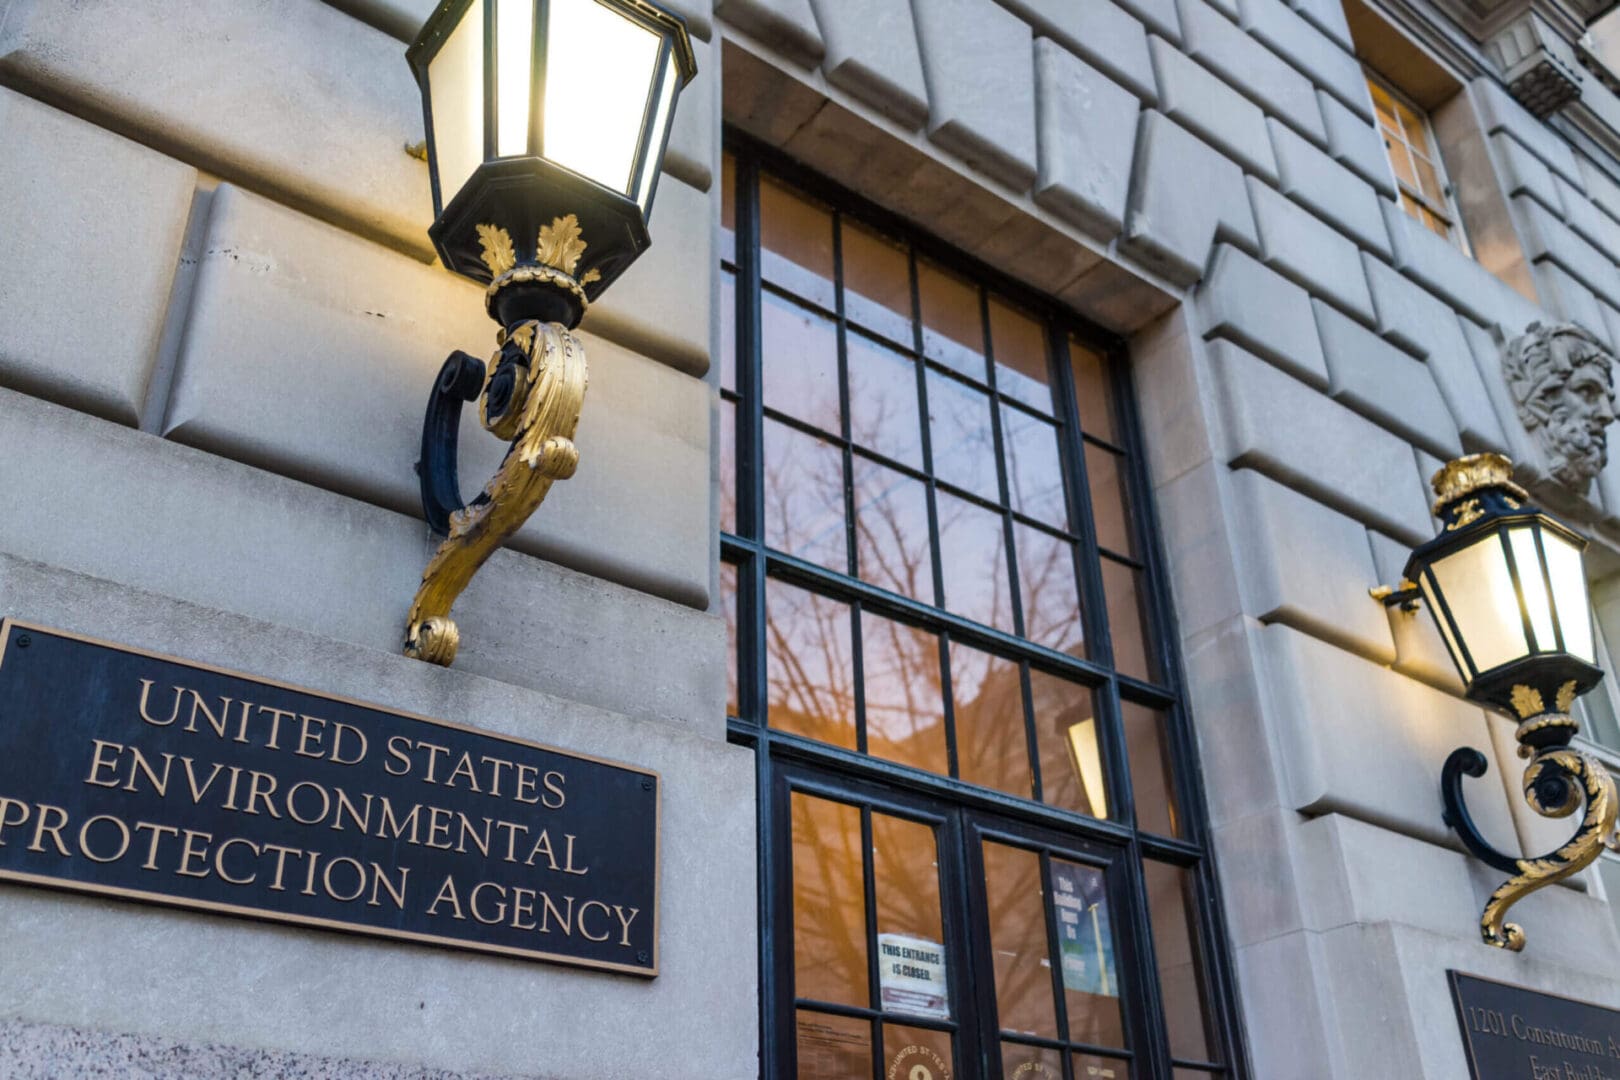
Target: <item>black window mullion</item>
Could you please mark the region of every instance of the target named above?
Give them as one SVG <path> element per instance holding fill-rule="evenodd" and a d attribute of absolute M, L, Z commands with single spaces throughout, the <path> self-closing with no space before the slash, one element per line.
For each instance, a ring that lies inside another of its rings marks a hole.
<path fill-rule="evenodd" d="M 791 822 L 791 792 L 786 774 L 773 770 L 771 754 L 763 747 L 757 752 L 759 785 L 757 796 L 761 809 L 761 830 L 776 823 L 786 841 L 763 844 L 756 886 L 761 916 L 761 1054 L 762 1077 L 797 1075 L 796 1014 L 792 919 L 793 877 Z M 771 832 L 762 835 L 774 838 L 779 834 Z"/>
<path fill-rule="evenodd" d="M 1049 361 L 1055 395 L 1060 399 L 1055 410 L 1065 420 L 1058 438 L 1062 439 L 1065 488 L 1074 529 L 1082 538 L 1074 549 L 1087 652 L 1113 672 L 1112 644 L 1106 616 L 1107 605 L 1084 453 L 1077 396 L 1066 333 L 1054 327 L 1048 335 Z M 1099 738 L 1103 752 L 1110 816 L 1123 823 L 1134 824 L 1137 818 L 1126 747 L 1118 674 L 1097 687 Z"/>
<path fill-rule="evenodd" d="M 1061 1051 L 1063 1075 L 1068 1080 L 1072 1080 L 1072 1067 L 1070 1055 L 1067 1050 L 1071 1030 L 1068 1021 L 1066 995 L 1063 988 L 1061 946 L 1056 919 L 1050 851 L 1043 848 L 1039 853 L 1039 870 L 1043 893 L 1042 898 L 1043 918 L 1048 940 L 1047 948 L 1058 1037 L 1063 1047 Z"/>
<path fill-rule="evenodd" d="M 1078 582 L 1087 655 L 1112 668 L 1112 647 L 1106 619 L 1106 601 L 1101 574 L 1095 526 L 1085 466 L 1084 442 L 1080 434 L 1080 420 L 1072 369 L 1069 362 L 1067 334 L 1055 325 L 1048 330 L 1049 361 L 1057 413 L 1063 420 L 1059 434 L 1065 495 L 1069 504 L 1073 531 L 1080 539 L 1076 546 Z"/>
<path fill-rule="evenodd" d="M 863 894 L 865 909 L 865 928 L 869 986 L 868 1004 L 875 1010 L 881 1010 L 881 985 L 880 962 L 877 945 L 877 920 L 873 844 L 872 806 L 863 803 L 860 808 L 862 849 Z M 883 1022 L 880 1014 L 871 1019 L 872 1056 L 871 1065 L 872 1080 L 883 1080 Z"/>
<path fill-rule="evenodd" d="M 992 451 L 995 461 L 1000 506 L 996 508 L 1002 526 L 1009 593 L 1016 637 L 1025 638 L 1025 625 L 1020 584 L 1020 568 L 1016 554 L 1015 535 L 1011 515 L 1011 480 L 1008 472 L 999 394 L 996 387 L 993 343 L 990 328 L 988 294 L 981 286 L 978 290 L 983 350 L 990 387 L 989 401 L 991 413 Z M 1019 679 L 1026 754 L 1031 776 L 1031 798 L 1038 802 L 1044 801 L 1033 697 L 1028 661 L 1019 663 Z"/>

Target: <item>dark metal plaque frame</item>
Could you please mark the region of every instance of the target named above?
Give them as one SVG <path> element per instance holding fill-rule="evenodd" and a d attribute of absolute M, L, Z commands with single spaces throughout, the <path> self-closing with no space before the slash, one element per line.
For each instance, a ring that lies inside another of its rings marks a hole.
<path fill-rule="evenodd" d="M 1534 1075 L 1588 1078 L 1620 1076 L 1620 1010 L 1453 970 L 1446 972 L 1471 1080 L 1527 1080 Z M 1556 1030 L 1603 1047 L 1601 1053 L 1591 1052 L 1579 1045 L 1565 1045 L 1519 1033 L 1546 1030 L 1556 1025 Z M 1531 1069 L 1532 1056 L 1541 1071 Z"/>
<path fill-rule="evenodd" d="M 646 901 L 642 913 L 648 918 L 647 929 L 636 936 L 634 963 L 621 963 L 595 956 L 544 949 L 519 947 L 474 936 L 466 937 L 428 932 L 406 925 L 384 925 L 253 904 L 236 903 L 94 879 L 118 876 L 74 865 L 91 861 L 75 857 L 62 861 L 80 876 L 36 872 L 39 868 L 20 869 L 17 863 L 29 853 L 17 839 L 33 830 L 33 824 L 4 826 L 20 830 L 12 843 L 0 844 L 0 881 L 137 901 L 157 905 L 323 929 L 474 952 L 626 973 L 649 978 L 659 974 L 659 897 L 661 886 L 661 776 L 657 771 L 552 747 L 541 743 L 390 708 L 213 665 L 209 665 L 13 619 L 0 619 L 0 796 L 66 805 L 75 813 L 97 814 L 73 792 L 39 785 L 84 772 L 85 755 L 73 759 L 65 772 L 38 741 L 17 746 L 16 740 L 37 738 L 78 739 L 88 751 L 92 738 L 110 737 L 107 717 L 93 712 L 76 722 L 67 713 L 104 693 L 107 673 L 84 669 L 82 701 L 69 692 L 55 706 L 40 700 L 37 686 L 20 686 L 35 695 L 36 719 L 17 721 L 18 649 L 31 647 L 32 657 L 49 652 L 53 643 L 95 650 L 104 668 L 117 663 L 116 658 L 137 658 L 161 665 L 266 693 L 257 699 L 285 705 L 300 700 L 321 703 L 327 716 L 354 725 L 362 724 L 379 757 L 387 739 L 394 735 L 428 736 L 435 732 L 456 733 L 464 747 L 475 749 L 493 742 L 504 747 L 511 761 L 536 765 L 559 765 L 589 773 L 595 790 L 588 809 L 568 811 L 570 828 L 582 823 L 614 842 L 614 848 L 593 848 L 589 854 L 607 855 L 613 880 L 627 889 L 625 899 Z M 492 851 L 492 855 L 479 855 L 474 847 L 462 856 L 438 847 L 432 850 L 447 857 L 420 856 L 432 863 L 422 874 L 424 885 L 454 868 L 459 878 L 478 871 L 480 880 L 492 880 L 500 861 Z M 197 820 L 168 820 L 182 828 L 210 829 L 219 821 L 216 808 L 181 802 L 186 811 L 197 811 Z M 440 784 L 417 795 L 422 808 L 449 803 L 453 811 L 462 790 L 447 799 Z M 26 770 L 43 778 L 26 791 L 4 789 L 20 770 L 16 762 L 26 763 Z M 325 838 L 373 840 L 369 833 L 321 831 L 323 848 L 330 845 Z M 491 812 L 507 805 L 476 794 L 469 797 L 484 800 L 477 804 L 462 800 L 462 805 Z M 332 850 L 317 853 L 330 861 L 348 855 L 361 862 L 359 854 L 332 845 Z M 239 825 L 246 819 L 261 828 L 267 819 L 232 818 L 228 822 Z M 72 830 L 63 825 L 62 832 L 73 836 L 81 824 L 74 819 Z M 299 772 L 290 778 L 293 784 L 313 777 Z M 456 924 L 491 930 L 469 919 Z M 301 760 L 289 754 L 275 759 L 280 763 Z M 154 761 L 162 750 L 143 746 Z M 397 923 L 411 923 L 402 906 Z M 546 825 L 549 832 L 564 823 L 560 818 Z M 58 656 L 56 667 L 74 670 Z M 131 852 L 129 862 L 139 862 L 139 856 Z M 650 837 L 646 833 L 650 810 Z M 388 774 L 403 782 L 407 777 Z"/>

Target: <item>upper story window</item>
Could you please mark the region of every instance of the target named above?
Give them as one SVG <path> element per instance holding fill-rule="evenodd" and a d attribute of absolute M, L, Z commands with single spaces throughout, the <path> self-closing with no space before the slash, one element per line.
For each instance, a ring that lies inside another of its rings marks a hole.
<path fill-rule="evenodd" d="M 1242 1075 L 1216 891 L 1163 599 L 1124 357 L 1117 341 L 791 164 L 740 140 L 724 156 L 721 250 L 720 591 L 731 639 L 729 738 L 756 750 L 759 799 L 762 1077 L 807 1080 L 884 1077 L 1008 1080 L 1211 1080 Z"/>
<path fill-rule="evenodd" d="M 1429 118 L 1419 107 L 1378 76 L 1368 72 L 1368 83 L 1386 152 L 1399 193 L 1400 204 L 1407 213 L 1426 227 L 1466 251 L 1467 247 Z"/>

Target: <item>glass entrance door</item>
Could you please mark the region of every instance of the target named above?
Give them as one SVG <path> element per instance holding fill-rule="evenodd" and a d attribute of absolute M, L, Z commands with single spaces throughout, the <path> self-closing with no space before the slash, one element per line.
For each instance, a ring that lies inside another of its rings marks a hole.
<path fill-rule="evenodd" d="M 779 770 L 775 793 L 777 818 L 789 827 L 775 925 L 791 929 L 792 944 L 778 952 L 787 962 L 779 1030 L 795 1032 L 789 1074 L 808 1080 L 951 1080 L 956 1077 L 1002 1077 L 1013 1080 L 1128 1080 L 1137 1041 L 1126 1005 L 1137 947 L 1117 913 L 1125 904 L 1123 849 L 1082 844 L 1001 818 L 809 768 Z"/>

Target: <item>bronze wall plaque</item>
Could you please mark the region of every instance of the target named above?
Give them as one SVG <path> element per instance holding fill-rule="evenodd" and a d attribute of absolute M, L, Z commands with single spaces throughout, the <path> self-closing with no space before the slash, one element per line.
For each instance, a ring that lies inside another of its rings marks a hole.
<path fill-rule="evenodd" d="M 1620 1011 L 1449 970 L 1448 975 L 1461 1029 L 1472 1080 L 1620 1080 Z"/>
<path fill-rule="evenodd" d="M 0 624 L 0 879 L 203 910 L 650 976 L 656 975 L 660 782 L 652 772 L 223 670 L 6 620 Z"/>

